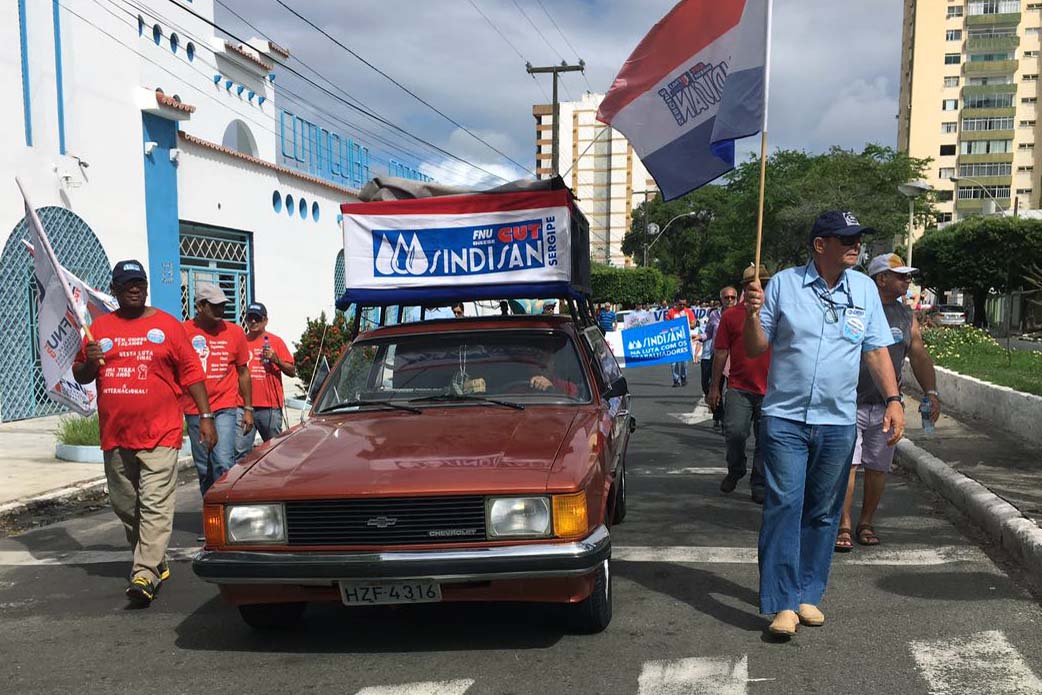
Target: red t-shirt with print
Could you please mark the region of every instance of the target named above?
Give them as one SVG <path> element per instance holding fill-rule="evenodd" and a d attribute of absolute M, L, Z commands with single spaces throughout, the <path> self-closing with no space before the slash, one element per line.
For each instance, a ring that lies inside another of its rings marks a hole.
<path fill-rule="evenodd" d="M 281 370 L 272 362 L 265 364 L 262 360 L 262 354 L 265 342 L 263 338 L 267 335 L 272 351 L 283 364 L 294 364 L 294 358 L 281 338 L 271 333 L 263 332 L 252 340 L 246 338 L 249 351 L 249 367 L 252 383 L 252 403 L 255 408 L 281 408 L 284 402 L 284 395 Z"/>
<path fill-rule="evenodd" d="M 765 395 L 767 384 L 767 377 L 770 364 L 770 349 L 755 358 L 748 357 L 745 349 L 743 336 L 746 311 L 744 301 L 736 306 L 724 311 L 714 337 L 714 350 L 728 350 L 730 369 L 728 376 L 728 387 L 754 394 Z"/>
<path fill-rule="evenodd" d="M 97 383 L 101 446 L 106 451 L 118 447 L 137 450 L 154 448 L 158 446 L 180 448 L 182 441 L 182 410 L 179 399 L 188 387 L 204 380 L 204 375 L 180 321 L 166 312 L 156 309 L 152 315 L 126 320 L 115 313 L 99 315 L 91 325 L 91 332 L 103 353 L 105 364 L 99 368 Z M 85 363 L 86 338 L 75 361 Z"/>
<path fill-rule="evenodd" d="M 237 367 L 248 365 L 249 355 L 245 335 L 241 327 L 222 320 L 212 331 L 205 330 L 192 319 L 182 323 L 190 345 L 194 350 L 206 376 L 205 383 L 211 409 L 215 412 L 222 409 L 233 408 L 241 403 L 238 387 Z M 199 414 L 193 400 L 184 395 L 182 402 L 185 413 L 191 415 Z"/>

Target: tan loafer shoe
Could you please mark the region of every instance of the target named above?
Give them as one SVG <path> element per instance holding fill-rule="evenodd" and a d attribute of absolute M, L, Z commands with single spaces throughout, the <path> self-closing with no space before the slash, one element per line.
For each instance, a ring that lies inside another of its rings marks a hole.
<path fill-rule="evenodd" d="M 791 610 L 783 610 L 776 614 L 768 629 L 771 634 L 782 636 L 792 636 L 796 634 L 798 628 L 799 620 L 797 613 Z"/>
<path fill-rule="evenodd" d="M 809 604 L 800 604 L 798 614 L 799 622 L 807 626 L 819 627 L 823 625 L 825 621 L 825 616 L 816 606 Z"/>

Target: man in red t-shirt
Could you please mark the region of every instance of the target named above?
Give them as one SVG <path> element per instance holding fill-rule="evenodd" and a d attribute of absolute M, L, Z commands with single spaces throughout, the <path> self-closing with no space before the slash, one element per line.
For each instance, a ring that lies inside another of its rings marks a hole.
<path fill-rule="evenodd" d="M 267 331 L 268 313 L 265 305 L 255 301 L 246 307 L 246 339 L 249 352 L 249 372 L 251 377 L 254 412 L 254 426 L 238 436 L 236 446 L 236 461 L 240 460 L 252 450 L 258 431 L 263 441 L 267 441 L 282 432 L 284 397 L 282 374 L 292 378 L 296 375 L 294 359 L 282 339 L 276 335 Z"/>
<path fill-rule="evenodd" d="M 751 427 L 756 441 L 750 483 L 753 502 L 762 504 L 765 497 L 764 463 L 758 433 L 762 402 L 766 391 L 768 369 L 770 364 L 770 350 L 755 358 L 749 358 L 746 353 L 743 338 L 744 324 L 746 311 L 743 302 L 723 313 L 714 337 L 713 373 L 707 403 L 712 410 L 719 407 L 724 366 L 729 356 L 730 364 L 727 393 L 724 402 L 723 426 L 726 443 L 728 473 L 719 485 L 722 492 L 730 494 L 747 471 L 746 445 Z M 751 265 L 743 274 L 742 282 L 743 288 L 753 281 L 757 275 Z M 770 276 L 761 265 L 759 282 L 764 286 Z"/>
<path fill-rule="evenodd" d="M 162 581 L 170 577 L 165 555 L 172 532 L 177 478 L 177 455 L 182 443 L 182 420 L 179 399 L 185 391 L 203 419 L 199 434 L 202 445 L 212 447 L 216 442 L 216 433 L 199 364 L 178 319 L 146 304 L 147 278 L 142 265 L 136 260 L 117 262 L 112 275 L 111 290 L 120 307 L 115 312 L 97 317 L 91 326 L 93 341 L 85 339 L 72 368 L 75 379 L 83 385 L 97 380 L 100 433 L 110 503 L 123 526 L 134 556 L 130 582 L 125 593 L 135 605 L 149 606 Z"/>
<path fill-rule="evenodd" d="M 248 368 L 249 353 L 244 332 L 240 327 L 223 320 L 227 298 L 219 286 L 201 282 L 196 288 L 196 316 L 182 324 L 201 365 L 218 435 L 217 445 L 211 449 L 203 445 L 199 437 L 200 413 L 191 399 L 181 398 L 202 494 L 234 464 L 237 434 L 253 428 L 252 384 Z"/>
<path fill-rule="evenodd" d="M 695 317 L 693 312 L 687 305 L 687 301 L 678 297 L 675 299 L 674 306 L 667 311 L 666 316 L 666 320 L 671 320 L 682 317 L 687 319 L 689 328 L 693 332 L 695 324 Z M 686 360 L 672 363 L 671 368 L 673 387 L 677 387 L 686 386 L 687 380 L 688 366 Z"/>

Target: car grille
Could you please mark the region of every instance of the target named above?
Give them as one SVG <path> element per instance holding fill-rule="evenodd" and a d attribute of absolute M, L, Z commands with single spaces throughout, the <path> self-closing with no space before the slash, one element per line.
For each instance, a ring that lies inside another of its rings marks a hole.
<path fill-rule="evenodd" d="M 293 501 L 285 503 L 288 545 L 395 545 L 441 543 L 457 543 L 462 541 L 486 539 L 484 496 L 457 496 L 453 497 L 354 499 Z"/>

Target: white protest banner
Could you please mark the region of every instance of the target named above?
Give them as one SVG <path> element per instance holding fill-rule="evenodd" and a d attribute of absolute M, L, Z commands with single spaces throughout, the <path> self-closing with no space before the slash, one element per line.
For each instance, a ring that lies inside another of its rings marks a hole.
<path fill-rule="evenodd" d="M 49 397 L 85 415 L 92 413 L 96 406 L 96 392 L 77 383 L 71 373 L 71 366 L 80 347 L 82 338 L 81 329 L 87 330 L 87 302 L 92 293 L 77 277 L 77 289 L 75 293 L 68 278 L 69 274 L 58 262 L 38 215 L 30 203 L 21 182 L 15 179 L 22 194 L 32 243 L 34 266 L 34 277 L 38 293 L 37 318 L 41 369 Z"/>

